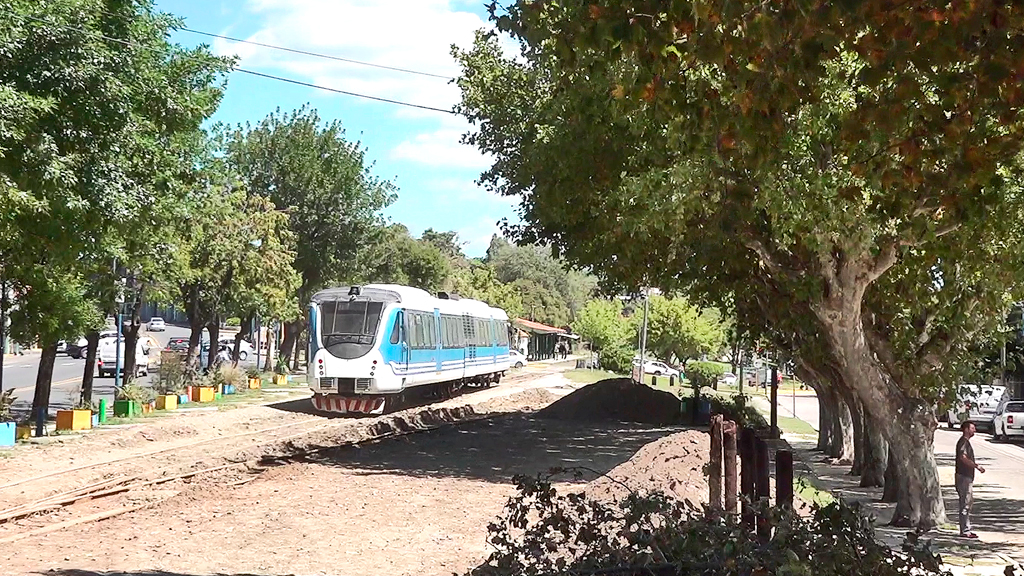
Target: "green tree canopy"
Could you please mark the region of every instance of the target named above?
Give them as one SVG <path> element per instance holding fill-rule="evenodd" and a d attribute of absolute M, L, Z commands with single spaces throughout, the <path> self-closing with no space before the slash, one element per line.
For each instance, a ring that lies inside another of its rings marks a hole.
<path fill-rule="evenodd" d="M 685 364 L 687 360 L 717 353 L 725 344 L 725 326 L 717 309 L 709 308 L 701 310 L 689 303 L 682 297 L 668 298 L 656 295 L 650 298 L 648 315 L 647 348 L 665 360 L 671 360 L 674 356 L 681 364 Z"/>
<path fill-rule="evenodd" d="M 895 523 L 931 527 L 945 520 L 932 448 L 935 402 L 970 363 L 970 342 L 1001 324 L 1008 301 L 1020 300 L 1018 279 L 1024 266 L 1020 157 L 1024 91 L 1019 83 L 1024 12 L 1003 5 L 968 3 L 946 5 L 726 2 L 570 1 L 540 4 L 523 0 L 493 19 L 523 45 L 524 59 L 506 57 L 495 38 L 481 34 L 472 50 L 456 53 L 464 67 L 462 110 L 480 129 L 466 139 L 496 159 L 482 180 L 499 193 L 523 196 L 524 225 L 515 230 L 519 243 L 548 242 L 575 263 L 595 268 L 607 281 L 630 289 L 653 284 L 668 290 L 687 288 L 714 303 L 736 296 L 769 321 L 773 334 L 859 399 L 893 451 L 899 492 Z"/>

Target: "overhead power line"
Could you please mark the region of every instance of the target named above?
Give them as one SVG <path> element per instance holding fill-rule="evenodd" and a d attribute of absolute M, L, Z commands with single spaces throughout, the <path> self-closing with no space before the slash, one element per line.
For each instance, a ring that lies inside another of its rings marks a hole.
<path fill-rule="evenodd" d="M 233 42 L 248 44 L 292 53 L 327 59 L 342 62 L 399 72 L 454 81 L 454 78 L 444 75 L 397 67 L 356 60 L 342 57 L 274 45 L 216 34 L 183 27 L 178 29 L 182 31 L 205 36 L 227 40 Z"/>
<path fill-rule="evenodd" d="M 319 85 L 289 78 L 258 72 L 237 67 L 233 67 L 230 72 L 240 72 L 268 79 L 312 88 L 345 95 L 376 101 L 414 108 L 451 114 L 457 114 L 453 110 L 412 103 L 343 90 Z M 155 51 L 152 47 L 139 45 L 127 40 L 107 36 L 80 27 L 70 26 L 49 21 L 41 18 L 19 14 L 9 10 L 0 10 L 21 19 L 35 21 L 53 27 L 92 35 L 97 38 L 121 44 L 126 46 Z"/>
<path fill-rule="evenodd" d="M 356 93 L 314 84 L 298 80 L 281 77 L 236 67 L 233 71 L 240 72 L 256 76 L 284 82 L 313 88 L 336 93 L 364 98 L 377 101 L 444 113 L 455 114 L 453 110 L 434 107 L 405 102 L 374 96 Z"/>

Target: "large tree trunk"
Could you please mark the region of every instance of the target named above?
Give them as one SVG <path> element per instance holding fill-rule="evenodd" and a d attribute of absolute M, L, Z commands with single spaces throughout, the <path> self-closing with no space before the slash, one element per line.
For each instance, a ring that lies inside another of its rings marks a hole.
<path fill-rule="evenodd" d="M 44 346 L 42 350 L 38 366 L 32 409 L 31 420 L 34 424 L 41 411 L 44 413 L 44 419 L 48 416 L 53 370 L 55 361 L 57 354 L 57 342 L 52 342 Z"/>
<path fill-rule="evenodd" d="M 848 294 L 833 293 L 834 298 L 817 306 L 815 311 L 818 315 L 842 379 L 857 395 L 865 411 L 879 427 L 895 459 L 898 488 L 897 507 L 891 524 L 898 526 L 931 529 L 946 522 L 945 512 L 933 449 L 936 422 L 933 411 L 925 403 L 906 394 L 879 361 L 879 355 L 869 347 L 861 313 L 861 303 L 866 284 L 857 286 L 869 273 L 863 269 L 843 267 L 841 283 L 854 287 Z"/>
<path fill-rule="evenodd" d="M 830 423 L 832 427 L 832 441 L 828 455 L 841 465 L 848 465 L 852 463 L 854 452 L 854 444 L 853 421 L 850 410 L 834 387 L 830 387 L 827 392 L 832 409 L 833 417 Z"/>
<path fill-rule="evenodd" d="M 99 335 L 98 331 L 91 331 L 86 336 L 87 344 L 80 396 L 80 401 L 84 403 L 92 401 L 94 378 Z"/>
<path fill-rule="evenodd" d="M 871 415 L 865 414 L 864 455 L 862 462 L 860 487 L 883 487 L 885 482 L 885 474 L 889 460 L 889 453 L 888 444 L 884 438 L 878 423 L 873 421 Z"/>
<path fill-rule="evenodd" d="M 853 459 L 849 475 L 861 475 L 864 467 L 864 462 L 867 448 L 865 444 L 866 424 L 864 411 L 862 405 L 850 391 L 844 391 L 843 395 L 844 401 L 850 411 L 853 428 Z"/>
<path fill-rule="evenodd" d="M 219 315 L 216 315 L 213 320 L 206 326 L 210 336 L 210 344 L 206 367 L 208 370 L 214 367 L 219 349 L 219 329 L 220 331 Z"/>
<path fill-rule="evenodd" d="M 143 295 L 144 287 L 140 287 L 131 303 L 130 318 L 129 329 L 124 333 L 125 359 L 123 369 L 125 384 L 130 383 L 135 379 L 136 371 L 135 367 L 137 362 L 136 353 L 137 344 L 141 327 L 141 322 L 140 313 L 143 303 Z"/>
<path fill-rule="evenodd" d="M 815 449 L 828 454 L 832 448 L 832 444 L 835 440 L 832 435 L 833 427 L 831 423 L 834 417 L 833 408 L 829 403 L 828 391 L 824 386 L 820 386 L 811 385 L 816 392 L 819 406 L 819 420 L 818 441 Z"/>
<path fill-rule="evenodd" d="M 888 451 L 888 455 L 887 464 L 884 475 L 884 485 L 882 499 L 881 501 L 885 503 L 896 503 L 899 497 L 899 489 L 898 474 L 896 467 L 895 457 L 891 451 Z"/>
<path fill-rule="evenodd" d="M 203 368 L 200 365 L 200 355 L 198 351 L 200 347 L 202 334 L 204 328 L 202 323 L 194 320 L 190 319 L 190 329 L 189 346 L 187 352 L 186 363 L 189 368 Z"/>
<path fill-rule="evenodd" d="M 293 321 L 284 323 L 284 337 L 280 347 L 280 353 L 286 364 L 291 364 L 293 359 L 293 354 L 299 331 L 299 321 Z"/>
<path fill-rule="evenodd" d="M 240 348 L 242 340 L 247 339 L 251 339 L 252 325 L 254 319 L 254 315 L 249 315 L 248 317 L 242 318 L 239 332 L 236 334 L 232 354 L 233 366 L 237 367 L 239 362 Z"/>

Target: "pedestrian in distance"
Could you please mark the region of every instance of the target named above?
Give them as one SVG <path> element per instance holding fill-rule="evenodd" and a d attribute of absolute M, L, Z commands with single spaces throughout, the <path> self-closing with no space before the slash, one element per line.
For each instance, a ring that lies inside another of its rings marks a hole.
<path fill-rule="evenodd" d="M 973 486 L 975 470 L 985 474 L 985 468 L 976 463 L 973 448 L 969 440 L 975 435 L 976 429 L 975 424 L 970 421 L 966 421 L 961 424 L 962 435 L 956 446 L 955 481 L 955 486 L 958 496 L 959 529 L 961 537 L 975 539 L 979 537 L 972 531 L 970 520 L 970 513 L 973 506 Z"/>

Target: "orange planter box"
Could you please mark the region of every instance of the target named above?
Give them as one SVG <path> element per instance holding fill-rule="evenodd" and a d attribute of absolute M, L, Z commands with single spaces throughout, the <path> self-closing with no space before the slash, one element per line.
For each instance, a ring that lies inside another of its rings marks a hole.
<path fill-rule="evenodd" d="M 92 414 L 90 410 L 57 410 L 56 427 L 59 430 L 84 430 L 91 429 L 92 425 Z"/>
<path fill-rule="evenodd" d="M 257 389 L 261 388 L 261 378 L 250 378 L 248 381 L 248 389 Z"/>
<path fill-rule="evenodd" d="M 192 400 L 196 402 L 212 402 L 215 398 L 215 389 L 212 387 L 193 387 L 193 396 Z"/>

